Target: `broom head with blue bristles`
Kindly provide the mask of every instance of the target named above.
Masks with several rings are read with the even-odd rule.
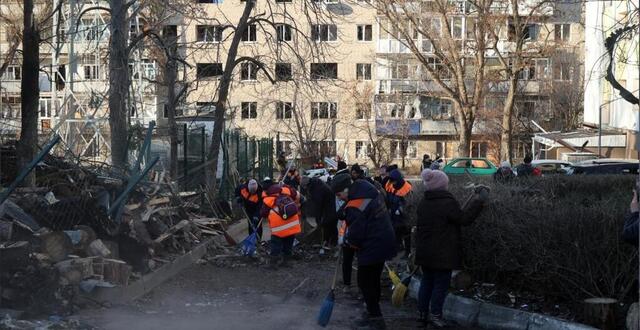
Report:
[[[317,320],[318,325],[325,327],[327,326],[331,318],[332,313],[335,302],[335,294],[333,288],[327,295],[322,304],[318,315]]]

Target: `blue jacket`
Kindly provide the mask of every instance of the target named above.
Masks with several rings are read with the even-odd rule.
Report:
[[[368,265],[381,263],[392,258],[396,255],[394,233],[386,206],[382,194],[378,191],[374,185],[364,180],[356,180],[349,188],[348,201],[345,210],[347,229],[345,237],[348,244],[356,249],[359,265]]]
[[[633,213],[629,213],[626,217],[622,237],[627,243],[635,245],[637,248],[638,244],[639,227],[638,223],[639,215],[638,211]]]

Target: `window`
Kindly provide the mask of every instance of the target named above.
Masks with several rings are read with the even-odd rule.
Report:
[[[372,41],[372,25],[358,25],[357,28],[357,40],[360,41]]]
[[[275,72],[277,82],[278,81],[288,81],[292,79],[292,68],[290,63],[276,63]]]
[[[20,97],[2,97],[0,104],[0,118],[19,118],[20,116],[21,101]]]
[[[338,63],[311,63],[311,68],[310,72],[312,81],[313,80],[338,79]]]
[[[470,168],[471,166],[471,161],[469,160],[460,160],[458,161],[452,165],[451,166],[451,167],[456,168]]]
[[[451,101],[446,99],[433,98],[429,98],[426,102],[426,107],[421,108],[422,116],[426,118],[431,118],[437,120],[442,120],[451,118],[453,111],[453,105]]]
[[[489,146],[487,142],[473,142],[472,140],[471,149],[471,157],[486,157],[488,152],[488,148]],[[471,166],[469,167],[480,168],[488,168],[488,164],[483,164],[484,161],[479,161],[475,160],[471,162]],[[485,166],[487,167],[482,167]]]
[[[310,141],[310,150],[315,153],[315,155],[321,158],[329,156],[336,156],[336,141]]]
[[[242,102],[241,105],[241,118],[244,119],[253,119],[257,118],[257,102]]]
[[[277,41],[282,42],[292,41],[292,29],[290,25],[284,24],[277,24],[276,27]]]
[[[364,159],[368,158],[369,152],[371,148],[371,144],[366,142],[367,141],[355,141],[355,150],[356,158],[360,159]]]
[[[549,78],[549,63],[548,59],[536,59],[534,60],[535,66],[535,79],[537,80],[541,80]]]
[[[451,37],[458,40],[462,39],[463,32],[463,21],[462,17],[451,17],[450,20]]]
[[[398,159],[405,157],[406,158],[417,158],[417,148],[416,141],[403,141],[405,142],[397,141],[390,141],[390,148],[391,154],[393,158]]]
[[[197,38],[197,42],[222,42],[222,28],[219,26],[201,25],[196,26]]]
[[[42,118],[46,118],[57,117],[58,115],[55,108],[51,98],[41,98],[39,101],[39,117]],[[61,104],[61,100],[57,100],[56,104],[59,108]]]
[[[256,42],[257,40],[257,26],[254,24],[249,24],[243,33],[242,37],[242,41],[247,42]]]
[[[215,111],[215,102],[196,102],[196,106],[197,110],[195,110],[199,113],[206,112],[211,112]]]
[[[81,19],[80,24],[77,29],[80,40],[93,41],[101,39],[102,35],[101,34],[101,28],[99,25],[97,20],[92,18],[87,18],[85,19]]]
[[[431,57],[427,58],[427,65],[432,69],[435,71],[436,75],[438,75],[440,79],[450,79],[451,75],[449,69],[443,64],[439,58],[435,57]]]
[[[196,75],[198,79],[204,78],[215,77],[221,76],[223,73],[222,64],[220,63],[197,63],[196,70]]]
[[[523,37],[526,40],[532,41],[536,41],[538,38],[540,26],[537,24],[529,24],[524,28]]]
[[[535,101],[523,101],[518,104],[518,116],[522,118],[530,119],[534,119],[533,117],[535,109],[535,105],[536,105]]]
[[[555,37],[555,41],[569,41],[570,39],[570,24],[555,24],[554,29]]]
[[[356,119],[361,120],[366,120],[370,119],[371,109],[371,103],[360,103],[356,104]]]
[[[372,65],[368,63],[360,63],[356,64],[356,72],[357,80],[371,80],[371,73]]]
[[[292,3],[292,0],[276,0],[276,3]]]
[[[276,105],[276,118],[279,119],[291,119],[292,117],[292,103],[290,102],[277,102]]]
[[[436,157],[439,156],[443,157],[444,155],[445,157],[446,143],[447,142],[443,142],[440,141],[436,142]]]
[[[1,77],[5,80],[13,80],[11,81],[21,80],[21,67],[19,66],[8,66],[3,76]]]
[[[313,24],[311,33],[312,35],[312,40],[320,42],[321,41],[337,41],[337,26],[333,24]]]
[[[198,3],[208,3],[215,4],[222,3],[222,0],[198,0]]]
[[[87,80],[98,80],[99,78],[99,66],[97,65],[84,65],[84,79]]]
[[[250,62],[246,62],[241,64],[241,80],[246,81],[256,81],[257,79],[258,66],[255,64]]]
[[[535,69],[536,71],[536,67],[533,62],[520,70],[518,74],[518,79],[523,80],[533,80],[536,78]]]
[[[311,102],[311,119],[335,119],[337,116],[337,103],[333,102]]]
[[[563,81],[567,81],[571,80],[571,69],[568,63],[555,62],[553,65],[553,79],[556,80]]]

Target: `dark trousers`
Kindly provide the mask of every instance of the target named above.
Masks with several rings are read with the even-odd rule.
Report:
[[[423,276],[420,285],[418,301],[418,309],[426,315],[431,311],[431,314],[441,316],[443,312],[443,306],[450,285],[452,270],[429,270],[422,266]]]
[[[354,249],[346,245],[343,245],[342,250],[342,267],[343,283],[346,285],[351,285],[352,266],[355,253]]]
[[[253,234],[254,230],[255,227],[257,232],[258,240],[261,241],[262,239],[262,235],[263,231],[262,227],[262,223],[256,228],[259,222],[259,217],[253,217],[253,218],[247,220],[248,228],[248,233],[249,235]]]
[[[283,238],[273,235],[272,234],[270,243],[271,253],[272,256],[278,256],[282,255],[287,256],[291,256],[292,254],[293,246],[295,235],[288,236]]]
[[[358,285],[364,298],[366,304],[368,315],[371,317],[377,317],[382,315],[379,303],[381,294],[381,285],[380,280],[384,265],[384,263],[377,263],[379,264],[365,265],[359,265],[357,275]]]
[[[409,228],[403,221],[398,223],[394,224],[394,231],[396,240],[397,252],[399,253],[404,251],[406,256],[410,255],[411,249],[411,237]]]
[[[336,216],[318,216],[319,225],[321,226],[322,234],[324,242],[321,243],[327,242],[330,246],[336,244],[338,239],[337,220]]]

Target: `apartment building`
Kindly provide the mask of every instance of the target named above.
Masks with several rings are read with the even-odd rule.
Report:
[[[328,0],[314,2],[294,0],[258,1],[252,12],[266,20],[254,20],[242,35],[237,58],[254,59],[241,61],[234,70],[227,111],[226,127],[244,130],[249,136],[270,137],[277,140],[277,151],[284,151],[291,157],[311,154],[315,157],[338,156],[350,163],[365,163],[369,161],[367,149],[374,132],[373,119],[370,115],[374,83],[375,51],[375,12],[365,1],[341,2]],[[234,35],[224,25],[235,26],[243,13],[245,2],[240,0],[214,2],[201,0],[198,8],[204,14],[196,19],[184,17],[178,18],[170,24],[175,24],[182,53],[189,64],[184,80],[194,82],[186,98],[181,120],[206,122],[211,120],[221,75],[225,69],[228,51]]]
[[[616,30],[634,24],[638,24],[637,9],[640,3],[636,0],[627,1],[589,1],[585,3],[586,10],[585,29],[585,66],[584,121],[585,125],[596,128],[600,128],[604,131],[612,131],[627,136],[616,146],[624,148],[624,153],[616,156],[623,158],[636,158],[638,150],[636,134],[639,130],[638,105],[634,105],[620,97],[619,92],[613,89],[610,83],[605,80],[606,72],[609,61],[605,46],[605,40]],[[614,58],[614,74],[621,85],[636,96],[640,98],[640,91],[638,59],[640,55],[640,42],[636,27],[635,33],[629,38],[622,38],[617,47]]]
[[[107,97],[108,85],[108,62],[109,18],[104,11],[88,11],[81,18],[77,16],[91,6],[107,6],[106,1],[90,0],[63,1],[60,15],[53,15],[52,19],[47,20],[41,35],[43,41],[40,46],[40,99],[38,129],[42,140],[47,140],[54,130],[63,137],[64,145],[80,157],[105,160],[110,156]],[[132,81],[130,104],[130,123],[145,125],[156,118],[158,103],[156,87],[147,80],[156,76],[156,64],[141,48],[133,54],[130,66]],[[21,56],[19,52],[11,60],[4,74],[0,79],[0,135],[3,140],[17,138],[20,130],[20,104]],[[0,5],[0,15],[5,19],[0,26],[0,57],[5,60],[15,41],[16,34],[22,29],[22,1],[3,1]],[[47,16],[46,8],[56,8],[58,0],[36,1],[36,19],[40,20]],[[134,21],[130,28],[130,34],[135,35],[141,31],[142,24]]]
[[[401,148],[404,143],[406,159],[414,167],[418,167],[423,154],[436,155],[449,159],[457,155],[459,127],[455,117],[454,104],[425,68],[425,62],[437,70],[443,69],[442,59],[434,54],[438,51],[442,53],[447,50],[435,48],[422,32],[413,31],[413,43],[406,42],[407,35],[401,33],[381,14],[376,28],[378,36],[376,51],[377,59],[375,100],[377,131],[381,136],[387,136],[392,158],[402,158]],[[558,2],[540,7],[534,13],[535,4],[526,1],[521,3],[520,12],[527,13],[522,19],[527,21],[523,34],[526,41],[523,48],[525,68],[519,74],[514,120],[519,135],[514,144],[515,159],[521,158],[531,150],[531,135],[537,128],[531,120],[550,130],[556,129],[555,125],[561,125],[560,114],[554,109],[561,107],[555,98],[567,98],[565,90],[581,80],[583,48],[582,5],[575,2]],[[497,20],[494,28],[499,38],[496,48],[487,50],[485,55],[487,78],[483,104],[480,105],[473,131],[470,156],[487,157],[497,161],[502,108],[508,86],[502,74],[491,74],[500,70],[499,54],[508,59],[514,51],[513,26],[510,20],[510,9],[507,3],[496,2],[491,10],[504,15]],[[431,25],[431,32],[453,40],[459,45],[471,45],[460,47],[460,57],[472,56],[477,13],[468,1],[451,2],[451,8],[447,13],[446,23],[442,12],[431,12],[427,4],[412,18]],[[424,60],[418,61],[415,49],[411,49],[408,44],[415,44]],[[450,76],[442,73],[439,77],[451,87]],[[472,73],[464,83],[473,87],[474,77]]]

